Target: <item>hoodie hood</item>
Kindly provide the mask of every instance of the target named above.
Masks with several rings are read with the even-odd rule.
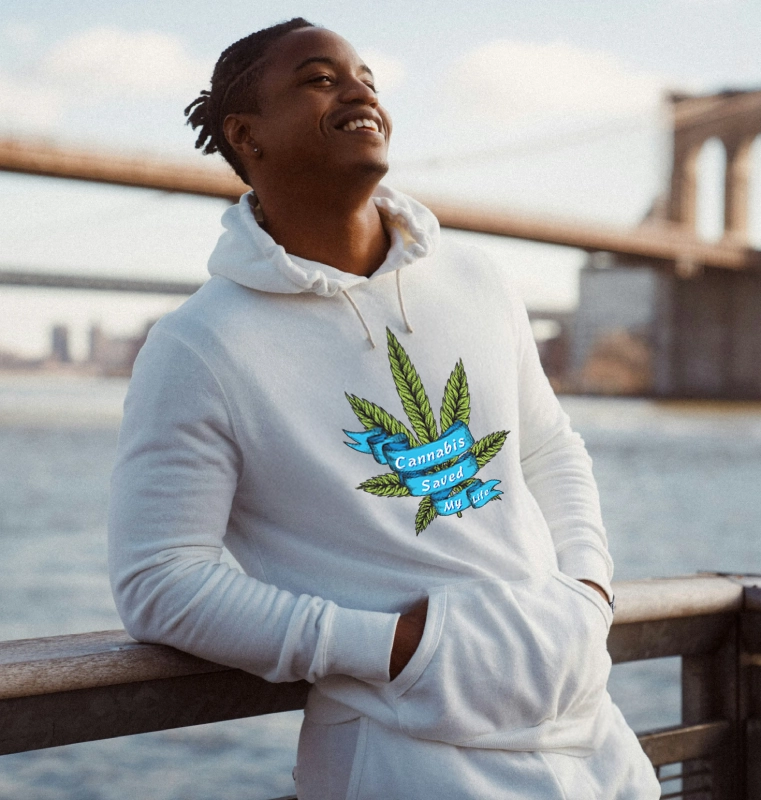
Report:
[[[391,245],[384,263],[370,278],[351,274],[321,263],[288,254],[256,221],[249,202],[253,192],[244,194],[237,205],[231,207],[222,215],[222,224],[225,229],[209,259],[208,270],[212,276],[219,275],[246,287],[269,293],[291,294],[307,292],[326,297],[330,297],[382,274],[395,271],[418,259],[432,255],[437,248],[439,237],[439,224],[432,212],[411,197],[380,185],[373,197],[391,237]]]

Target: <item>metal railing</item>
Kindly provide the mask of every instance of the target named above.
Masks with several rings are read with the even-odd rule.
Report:
[[[614,664],[681,655],[682,724],[641,734],[640,739],[664,786],[663,798],[690,798],[694,800],[742,800],[761,797],[761,580],[712,575],[622,582],[615,586],[619,606],[608,642]],[[0,755],[303,708],[309,687],[307,683],[271,684],[253,675],[199,659],[165,646],[137,643],[121,630],[0,643]]]

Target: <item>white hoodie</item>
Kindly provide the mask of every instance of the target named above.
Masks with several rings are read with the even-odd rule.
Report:
[[[314,681],[307,716],[327,724],[364,716],[412,737],[470,747],[589,754],[610,731],[611,705],[605,689],[610,663],[605,644],[612,613],[600,595],[577,579],[593,580],[609,593],[612,570],[589,458],[542,373],[526,313],[506,274],[477,249],[439,240],[438,222],[428,210],[407,196],[380,187],[375,198],[393,240],[386,261],[369,279],[289,255],[256,224],[246,195],[223,215],[225,230],[210,260],[211,280],[186,303],[154,326],[137,360],[127,400],[112,488],[110,519],[111,578],[116,601],[128,632],[139,640],[159,642],[278,681]],[[427,595],[430,599],[424,637],[410,664],[389,683],[389,660],[397,617]],[[219,562],[223,544],[236,556],[246,575]]]

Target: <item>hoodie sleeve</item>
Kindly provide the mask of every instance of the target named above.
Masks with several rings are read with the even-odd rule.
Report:
[[[580,436],[571,430],[569,418],[560,405],[543,371],[525,307],[513,292],[514,312],[517,330],[518,354],[518,379],[521,465],[526,482],[549,525],[561,571],[574,578],[594,581],[611,597],[612,560],[608,552],[606,533],[602,522],[598,490],[592,472],[592,462]]]
[[[388,665],[398,614],[347,609],[315,596],[297,595],[243,574],[219,560],[243,462],[222,388],[203,359],[171,334],[154,329],[137,360],[126,402],[112,482],[109,515],[109,560],[111,583],[117,607],[128,632],[138,640],[166,644],[219,663],[240,668],[273,681],[314,680],[329,674],[343,674],[370,681],[389,681]]]

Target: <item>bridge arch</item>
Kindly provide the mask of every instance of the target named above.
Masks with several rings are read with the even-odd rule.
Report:
[[[724,237],[742,243],[747,242],[751,152],[754,140],[761,131],[761,90],[753,91],[728,91],[712,95],[696,96],[674,94],[670,96],[674,135],[672,169],[669,204],[669,217],[671,221],[694,232],[697,221],[697,163],[702,147],[709,139],[718,138],[724,145],[726,156],[723,221]]]
[[[727,155],[723,141],[717,137],[711,137],[702,144],[696,159],[696,197],[695,230],[701,239],[714,242],[721,240],[725,233],[725,195]]]

